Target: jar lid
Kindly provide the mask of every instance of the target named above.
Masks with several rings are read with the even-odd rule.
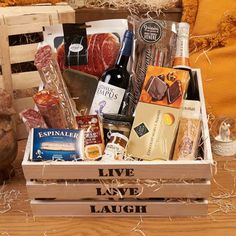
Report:
[[[134,119],[134,117],[132,116],[128,116],[119,114],[115,114],[111,113],[111,114],[104,113],[103,116],[104,119],[113,120],[115,121],[128,122],[132,123]]]
[[[127,142],[128,142],[128,138],[124,135],[120,133],[116,132],[114,133],[113,134],[112,132],[111,137],[118,137],[123,139]]]

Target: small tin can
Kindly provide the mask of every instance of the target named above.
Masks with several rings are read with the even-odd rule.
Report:
[[[127,146],[128,140],[128,138],[124,135],[120,133],[112,133],[109,141],[106,146],[105,151],[104,160],[110,161],[119,160],[123,160],[124,154]]]

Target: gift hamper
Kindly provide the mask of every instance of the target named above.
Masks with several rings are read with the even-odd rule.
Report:
[[[128,19],[113,19],[47,26],[43,30],[44,41],[38,47],[34,62],[42,81],[39,91],[33,97],[35,109],[21,111],[21,117],[27,127],[29,134],[24,159],[22,164],[33,214],[37,216],[159,216],[193,216],[206,215],[210,190],[212,158],[204,97],[200,70],[190,68],[188,50],[189,28],[188,23],[129,16]]]

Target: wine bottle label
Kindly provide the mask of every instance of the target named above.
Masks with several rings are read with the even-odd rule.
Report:
[[[90,111],[90,114],[97,114],[99,115],[103,113],[118,113],[120,107],[125,93],[125,89],[120,88],[100,81],[98,84],[96,92],[93,101]]]
[[[176,58],[189,58],[189,52],[188,39],[181,38],[177,40],[176,54]]]

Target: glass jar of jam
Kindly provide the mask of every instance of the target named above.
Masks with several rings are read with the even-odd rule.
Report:
[[[126,148],[128,142],[128,138],[124,135],[120,133],[112,133],[109,141],[106,146],[105,150],[105,154],[103,157],[104,159],[110,161],[119,160],[123,160],[123,158]]]
[[[117,114],[103,114],[103,122],[104,136],[105,144],[107,144],[111,137],[111,134],[114,133],[120,133],[126,136],[126,137],[130,137],[129,136],[134,118],[132,116],[128,116]]]

